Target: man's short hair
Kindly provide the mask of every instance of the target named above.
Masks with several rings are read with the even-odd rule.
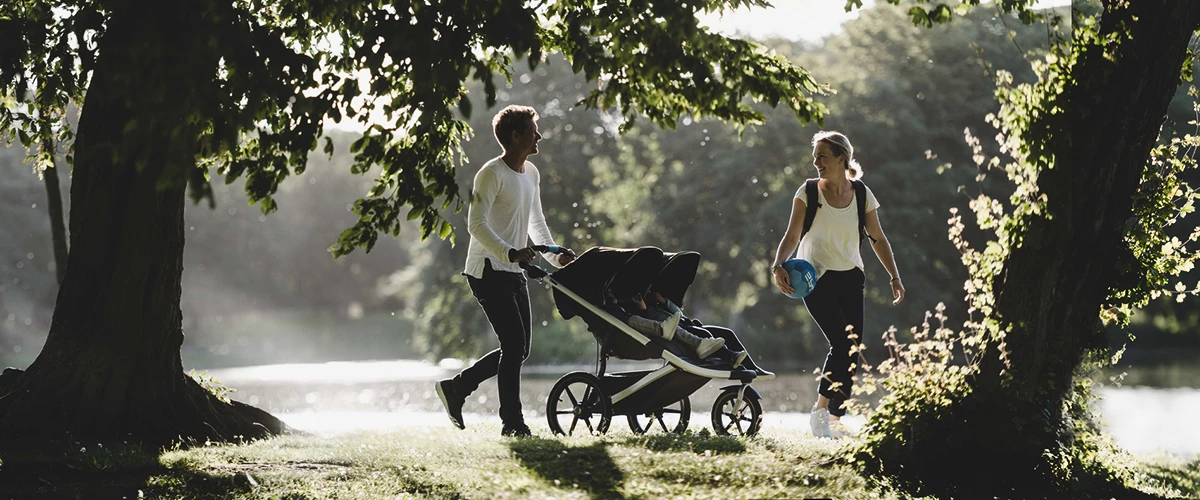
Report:
[[[513,132],[522,133],[525,131],[525,125],[527,117],[536,120],[540,117],[536,110],[530,106],[516,105],[509,105],[496,114],[493,120],[493,127],[495,136],[501,146],[506,147],[509,145]]]

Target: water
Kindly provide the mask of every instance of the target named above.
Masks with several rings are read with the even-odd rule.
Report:
[[[235,390],[231,397],[270,411],[295,428],[321,433],[332,433],[362,430],[386,430],[405,427],[449,425],[432,382],[455,374],[461,366],[449,361],[439,366],[426,362],[404,360],[271,365],[213,370],[208,373]],[[1125,386],[1108,386],[1097,390],[1102,421],[1119,445],[1136,454],[1161,451],[1190,456],[1200,455],[1200,428],[1190,424],[1200,412],[1200,389],[1186,387]],[[764,429],[807,429],[807,411],[816,397],[814,375],[788,372],[772,380],[753,384],[763,397]],[[525,367],[521,397],[527,420],[536,428],[545,428],[545,401],[556,379],[571,371],[594,371],[591,366]],[[495,380],[488,380],[468,400],[463,408],[468,425],[499,421]],[[712,404],[726,382],[713,380],[690,397],[693,429],[707,427]],[[609,365],[609,371],[654,368],[661,363]],[[614,418],[612,430],[627,429],[624,417]],[[1154,378],[1139,372],[1125,378],[1145,382]],[[846,423],[853,429],[863,424],[860,418],[847,418]]]

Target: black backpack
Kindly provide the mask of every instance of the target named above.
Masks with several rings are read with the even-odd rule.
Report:
[[[818,178],[812,178],[805,181],[806,211],[803,226],[802,238],[810,230],[818,208],[820,208],[818,189]],[[876,240],[868,234],[865,228],[866,186],[861,180],[851,180],[855,193],[860,243],[865,239],[869,238],[873,244]]]

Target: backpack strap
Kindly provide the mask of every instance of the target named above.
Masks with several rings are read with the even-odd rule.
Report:
[[[802,230],[801,240],[811,228],[815,217],[816,211],[821,205],[819,202],[818,183],[819,179],[807,179],[805,183],[806,205],[806,210]]]
[[[851,182],[854,188],[857,208],[858,223],[858,227],[861,245],[862,240],[869,238],[873,245],[876,241],[866,230],[865,226],[867,190],[865,184],[860,180],[852,180]]]

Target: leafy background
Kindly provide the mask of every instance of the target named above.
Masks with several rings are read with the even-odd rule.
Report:
[[[706,259],[685,304],[691,315],[735,328],[756,355],[773,366],[792,366],[822,355],[827,346],[800,303],[782,297],[769,285],[767,267],[787,222],[793,192],[813,171],[808,140],[819,127],[798,125],[793,111],[751,102],[768,120],[741,130],[721,122],[684,118],[665,130],[639,119],[621,134],[622,116],[574,107],[593,88],[560,57],[552,54],[534,69],[520,62],[512,82],[496,87],[496,105],[529,104],[541,111],[542,152],[531,159],[543,170],[543,201],[558,242],[574,247],[655,245],[669,250],[698,250]],[[442,211],[454,228],[454,238],[421,240],[419,222],[402,222],[397,238],[381,237],[370,253],[356,252],[335,260],[328,250],[341,232],[357,222],[351,203],[371,190],[373,173],[351,174],[353,131],[329,132],[335,154],[312,153],[307,171],[280,186],[273,198],[280,210],[267,216],[250,204],[241,183],[213,182],[214,209],[203,203],[188,207],[184,278],[185,364],[200,367],[291,361],[477,356],[495,342],[460,273],[466,250],[465,212]],[[905,331],[923,321],[925,311],[945,301],[951,325],[964,319],[962,284],[967,276],[946,233],[951,206],[962,209],[977,192],[1004,194],[1008,182],[994,175],[978,179],[968,134],[991,156],[996,148],[985,115],[996,110],[993,77],[997,70],[1010,71],[1018,83],[1033,78],[1026,53],[1045,51],[1048,30],[982,8],[935,31],[913,26],[903,9],[885,5],[865,10],[841,32],[816,42],[769,39],[760,42],[806,69],[837,92],[817,99],[829,109],[824,128],[846,131],[881,203],[880,218],[894,248],[910,297],[900,307],[890,307],[886,273],[864,247],[868,281],[867,357],[890,325]],[[25,367],[36,355],[49,327],[56,291],[44,190],[19,143],[0,151],[0,364]],[[1154,302],[1127,329],[1138,336],[1126,359],[1161,356],[1161,348],[1200,347],[1200,309],[1167,299]],[[594,356],[593,342],[581,322],[558,319],[547,291],[533,289],[536,340],[531,362],[583,362]],[[469,121],[476,135],[463,145],[466,164],[455,172],[461,195],[467,196],[476,166],[498,152],[481,84],[469,88],[474,105]],[[1194,112],[1184,84],[1172,105],[1167,127],[1191,131]],[[1123,343],[1127,332],[1113,331],[1113,343]],[[967,239],[981,237],[979,229],[967,227]]]

